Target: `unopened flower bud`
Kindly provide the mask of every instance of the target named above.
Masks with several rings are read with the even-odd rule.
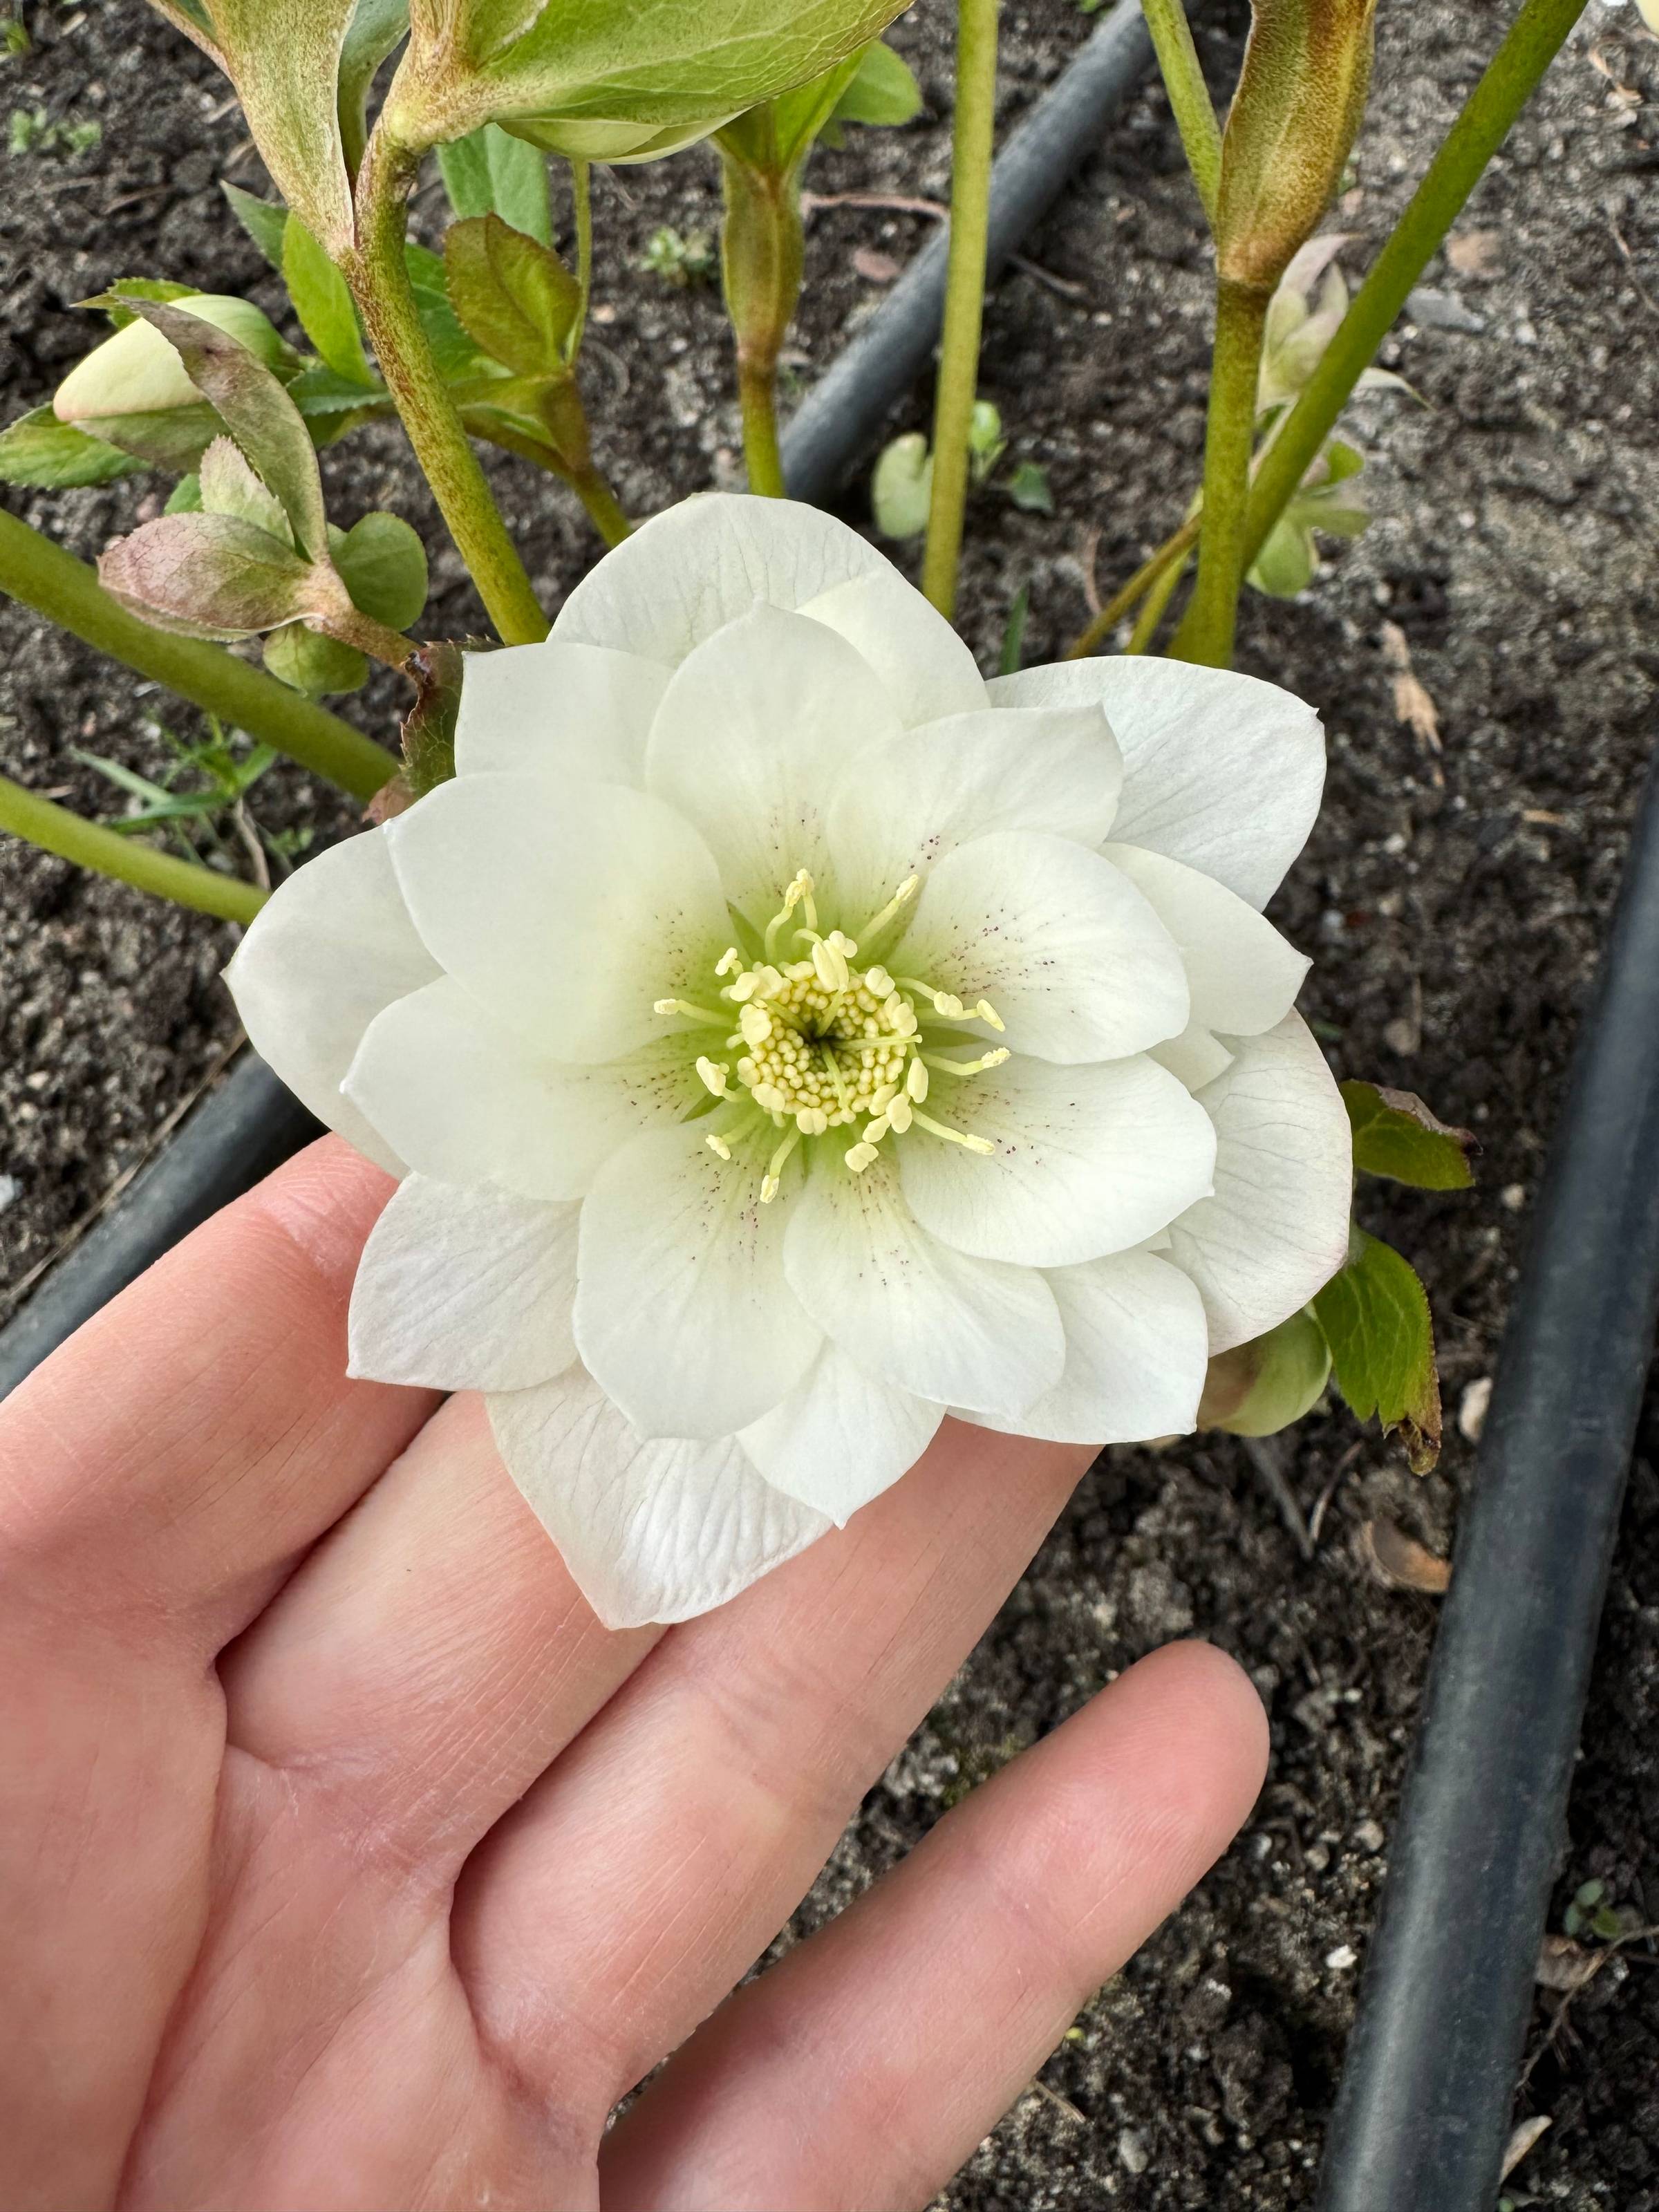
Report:
[[[1241,76],[1224,135],[1216,230],[1221,282],[1258,293],[1271,293],[1302,244],[1314,233],[1337,188],[1362,118],[1370,82],[1376,0],[1254,0],[1252,27]]]
[[[52,403],[58,419],[66,423],[164,411],[198,404],[203,397],[187,374],[177,351],[159,330],[140,319],[129,323],[94,349],[71,372],[58,388]],[[283,341],[265,316],[252,303],[232,295],[195,295],[171,302],[179,311],[210,323],[240,342],[268,366],[274,366],[284,354]]]
[[[1304,1309],[1262,1336],[1237,1346],[1212,1359],[1199,1409],[1197,1425],[1252,1437],[1272,1435],[1300,1419],[1318,1400],[1330,1377],[1331,1357],[1325,1336],[1313,1314]]]

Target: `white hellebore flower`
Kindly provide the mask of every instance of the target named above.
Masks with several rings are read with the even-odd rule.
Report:
[[[1309,832],[1324,775],[1318,719],[1291,696],[1250,678],[1151,659],[1094,659],[985,682],[951,628],[861,537],[820,512],[780,501],[708,495],[661,515],[612,552],[569,597],[546,643],[468,657],[452,780],[394,820],[324,853],[280,888],[248,932],[230,980],[252,1042],[313,1111],[403,1179],[366,1246],[350,1310],[354,1373],[486,1395],[500,1452],[598,1613],[612,1626],[686,1618],[721,1602],[847,1518],[915,1462],[945,1415],[1034,1437],[1099,1444],[1190,1430],[1209,1358],[1298,1310],[1345,1258],[1350,1194],[1349,1124],[1322,1054],[1291,1005],[1308,964],[1259,913]]]

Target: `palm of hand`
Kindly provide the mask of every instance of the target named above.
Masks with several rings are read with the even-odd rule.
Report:
[[[22,1389],[0,1415],[0,1964],[10,1999],[0,2035],[0,2197],[13,2212],[448,2208],[890,2207],[925,2202],[1016,2095],[1081,2004],[1206,1866],[1249,1808],[1264,1757],[1261,1710],[1237,1670],[1201,1645],[1148,1659],[945,1820],[910,1861],[761,1980],[728,1995],[803,1894],[855,1804],[946,1680],[1030,1555],[1088,1455],[948,1425],[921,1468],[835,1534],[717,1613],[670,1632],[601,1630],[495,1456],[477,1403],[344,1381],[343,1313],[355,1260],[388,1182],[331,1140],[197,1234]],[[674,2060],[607,2135],[611,2108],[670,2051]]]

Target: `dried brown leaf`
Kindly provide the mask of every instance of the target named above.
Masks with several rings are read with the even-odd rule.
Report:
[[[1449,1589],[1452,1566],[1386,1518],[1365,1522],[1360,1532],[1362,1553],[1369,1569],[1385,1587],[1438,1595]]]

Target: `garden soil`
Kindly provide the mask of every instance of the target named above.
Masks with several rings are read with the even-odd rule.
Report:
[[[1273,1770],[1246,1832],[1182,1910],[1079,2018],[1060,2051],[939,2202],[952,2208],[1291,2208],[1310,2204],[1434,1626],[1433,1597],[1384,1586],[1366,1560],[1365,1524],[1389,1521],[1444,1555],[1474,1455],[1465,1436],[1492,1370],[1571,1047],[1615,890],[1646,750],[1659,733],[1659,46],[1597,2],[1398,328],[1386,357],[1413,386],[1351,410],[1376,522],[1295,604],[1248,599],[1240,663],[1316,702],[1330,732],[1327,809],[1274,913],[1316,962],[1304,1003],[1338,1072],[1411,1088],[1480,1138],[1479,1188],[1449,1198],[1368,1187],[1363,1218],[1411,1255],[1433,1293],[1449,1425],[1440,1471],[1416,1480],[1395,1449],[1337,1409],[1282,1442],[1282,1474],[1318,1540],[1307,1558],[1256,1465],[1228,1438],[1103,1457],[956,1682],[867,1801],[794,1925],[804,1932],[867,1886],[951,1803],[1157,1644],[1196,1634],[1237,1655],[1272,1714]],[[1050,658],[1184,509],[1201,449],[1208,259],[1164,99],[1151,88],[1131,104],[990,303],[982,388],[1001,407],[1009,455],[972,506],[963,619],[988,666],[1018,592],[1030,592],[1027,659]],[[94,332],[73,303],[124,275],[155,274],[276,301],[255,251],[227,219],[217,180],[264,181],[224,83],[137,0],[25,9],[33,49],[0,63],[0,105],[26,116],[0,166],[0,380],[7,417],[43,401]],[[219,1067],[235,1032],[219,974],[234,935],[9,843],[0,852],[0,1282],[26,1285]],[[665,223],[696,246],[718,222],[714,160],[701,153],[599,177],[599,301],[585,368],[599,446],[635,513],[738,475],[738,436],[718,296],[638,267]],[[1553,2122],[1508,2185],[1515,2202],[1649,2212],[1659,2208],[1659,1958],[1633,1942],[1571,2001],[1541,1990],[1518,2112]],[[1551,1924],[1589,1880],[1643,1924],[1659,1920],[1659,1426],[1651,1401],[1637,1453]],[[933,218],[875,201],[937,200],[948,185],[948,12],[926,0],[893,33],[920,73],[927,112],[903,132],[856,131],[813,162],[808,295],[788,374],[803,388],[869,314]],[[158,719],[188,734],[185,713],[10,606],[0,607],[0,755],[10,773],[94,811],[120,805],[80,751],[159,766]],[[1382,0],[1376,101],[1335,218],[1365,264],[1508,16],[1488,0]],[[597,551],[562,491],[507,463],[495,471],[505,509],[551,603]],[[1068,0],[1026,0],[1005,10],[1004,121],[1016,118],[1092,27]],[[396,432],[386,427],[326,457],[337,515],[393,506],[441,541]],[[160,500],[146,481],[10,504],[89,556]],[[258,819],[326,841],[353,826],[348,809],[284,769],[255,793]],[[476,633],[480,614],[450,553],[435,558],[433,633]],[[1243,8],[1200,7],[1217,87],[1237,65]],[[1047,471],[1053,514],[1020,511],[1005,485],[1018,461]],[[389,682],[349,708],[380,736],[394,727]],[[32,122],[101,124],[102,143],[79,153]],[[844,511],[867,524],[862,472]],[[925,422],[921,391],[895,427]]]

